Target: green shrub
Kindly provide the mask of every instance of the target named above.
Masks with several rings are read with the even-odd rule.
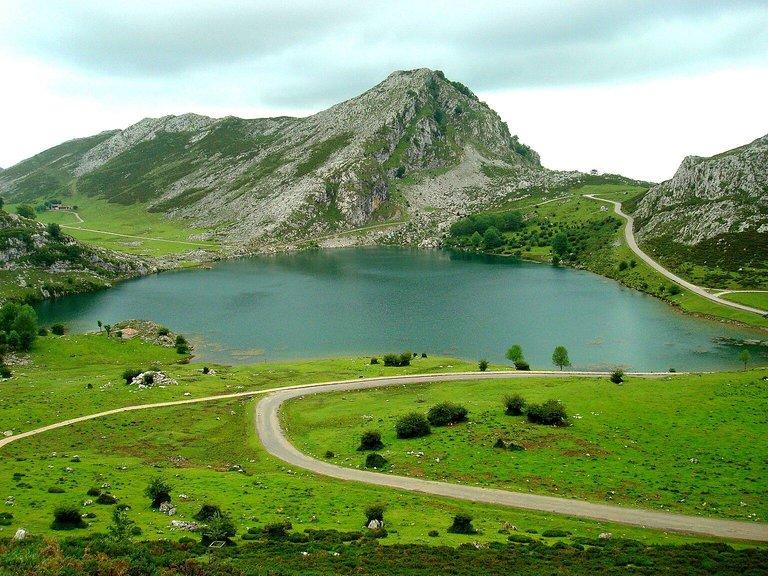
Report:
[[[396,424],[396,433],[398,438],[402,439],[422,437],[430,434],[431,430],[428,420],[424,415],[414,412],[401,417]]]
[[[388,460],[380,454],[373,452],[375,453],[370,453],[366,456],[365,465],[367,468],[371,468],[382,469],[388,464]]]
[[[80,510],[77,506],[70,505],[58,506],[54,511],[54,519],[51,528],[55,530],[66,530],[80,528],[84,528],[85,526]]]
[[[472,525],[472,517],[466,514],[458,514],[454,516],[452,525],[446,530],[450,533],[459,534],[476,534],[477,530]]]
[[[439,536],[439,532],[438,531],[433,529],[428,532],[428,536],[431,537],[435,537]]]
[[[358,449],[359,451],[378,450],[384,447],[384,445],[381,439],[381,434],[377,431],[365,431],[361,436],[360,445]]]
[[[170,332],[168,328],[164,326],[160,326],[157,330],[158,337],[159,336],[165,336],[169,334]]]
[[[126,384],[131,384],[131,383],[135,377],[142,373],[142,370],[137,369],[133,368],[123,370],[122,377],[125,380]]]
[[[567,417],[565,408],[562,403],[556,400],[548,400],[542,404],[533,404],[528,406],[526,413],[527,419],[532,423],[548,425],[565,425]]]
[[[384,513],[386,510],[386,505],[382,503],[373,503],[366,507],[364,512],[366,517],[366,525],[373,520],[376,520],[383,523],[384,517]]]
[[[64,489],[58,486],[52,486],[48,488],[47,492],[53,494],[58,494],[63,493],[66,491]]]
[[[524,360],[519,360],[514,362],[514,363],[516,370],[523,371],[528,371],[530,370],[530,366],[528,362]]]
[[[335,454],[333,451],[327,450],[325,453],[325,457],[329,459],[335,458]]]
[[[9,512],[0,512],[0,526],[8,526],[12,524],[13,518],[13,514]]]
[[[379,361],[377,357],[372,357],[370,360],[370,364],[372,365],[376,365],[379,364]]]
[[[201,507],[199,511],[193,516],[194,519],[201,522],[205,522],[217,515],[220,515],[222,512],[219,506],[211,504],[205,503]]]
[[[117,503],[117,498],[111,494],[103,492],[97,497],[96,502],[98,504],[107,505],[111,505]]]
[[[524,411],[526,406],[526,402],[524,398],[519,394],[515,394],[506,396],[504,400],[505,412],[508,415],[517,416],[522,415]]]
[[[100,488],[92,487],[87,491],[87,495],[92,497],[96,497],[100,496],[102,492]]]
[[[624,371],[620,369],[616,369],[611,373],[610,377],[610,381],[616,384],[620,384],[623,383],[624,379]]]
[[[518,543],[532,543],[537,542],[535,538],[521,534],[510,534],[507,539],[511,542]]]
[[[2,378],[6,379],[11,377],[12,375],[12,371],[7,365],[0,363],[0,378]]]
[[[30,219],[34,219],[36,217],[36,213],[34,207],[28,204],[22,204],[16,207],[16,213],[20,216]]]
[[[48,335],[48,331],[47,328],[43,327],[40,327],[38,330],[38,336],[43,337],[47,336]]]
[[[432,426],[442,426],[464,422],[467,418],[468,410],[463,406],[449,402],[444,402],[430,408],[427,415],[427,419]]]
[[[179,334],[176,338],[175,343],[175,349],[178,354],[188,354],[190,350],[189,344],[183,336]]]
[[[282,540],[288,538],[288,533],[292,528],[292,524],[287,521],[274,523],[265,525],[262,531],[267,538],[277,540]]]
[[[487,360],[485,359],[481,359],[478,364],[478,367],[481,372],[483,372],[487,371],[489,364]]]
[[[57,323],[58,324],[53,324],[51,327],[51,332],[55,335],[59,336],[64,335],[65,331],[65,327],[63,324]]]
[[[385,366],[394,366],[399,367],[406,366],[410,365],[413,354],[410,352],[404,352],[398,355],[391,353],[383,355],[383,362]]]

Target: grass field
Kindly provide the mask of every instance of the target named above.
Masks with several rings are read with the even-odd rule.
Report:
[[[768,310],[768,292],[738,292],[736,293],[729,293],[722,296],[725,299],[739,303],[759,308],[764,310]]]
[[[103,199],[76,194],[65,199],[68,205],[77,206],[77,213],[83,221],[79,222],[74,213],[67,211],[48,211],[37,214],[38,221],[47,222],[55,222],[66,227],[64,231],[77,239],[99,247],[134,254],[148,256],[160,256],[184,252],[198,248],[218,250],[218,243],[196,240],[190,237],[205,231],[194,227],[183,221],[168,219],[159,214],[148,212],[144,204],[134,204],[126,205],[111,203]],[[79,228],[100,231],[94,232]]]
[[[592,537],[603,531],[647,542],[682,543],[699,539],[589,521],[466,503],[325,479],[300,470],[292,470],[262,451],[253,429],[254,399],[239,399],[126,413],[69,426],[4,446],[0,460],[0,491],[6,499],[0,510],[14,514],[11,527],[0,527],[0,536],[21,525],[35,534],[49,534],[53,508],[66,502],[82,506],[89,488],[102,486],[132,508],[130,514],[148,538],[179,538],[188,533],[169,529],[170,518],[150,509],[143,491],[150,478],[159,474],[172,484],[178,514],[173,519],[190,519],[204,501],[218,503],[231,512],[239,529],[289,519],[296,528],[361,529],[365,504],[386,501],[389,536],[385,543],[421,542],[455,545],[470,537],[444,534],[455,512],[469,512],[483,533],[470,539],[506,541],[506,534],[497,532],[507,523],[538,533],[548,528],[563,528],[576,537]],[[175,364],[179,357],[174,351],[135,341],[121,342],[98,334],[40,338],[27,366],[14,366],[14,378],[4,382],[0,412],[4,428],[18,432],[66,418],[119,406],[206,395],[323,380],[385,374],[469,369],[475,366],[446,359],[417,359],[411,368],[372,367],[361,358],[231,368],[215,366],[216,374],[203,376],[195,364]],[[125,366],[143,366],[156,362],[180,384],[135,392],[118,379]],[[111,506],[94,504],[81,509],[95,513],[90,527],[77,533],[104,531],[111,517]],[[440,538],[427,537],[428,530],[439,530]]]
[[[380,430],[385,447],[380,453],[390,461],[390,473],[640,507],[748,520],[768,518],[768,487],[762,475],[768,456],[768,446],[762,441],[768,422],[768,388],[761,378],[768,374],[765,369],[738,373],[678,375],[654,379],[631,377],[620,387],[609,382],[608,377],[467,382],[378,389],[353,393],[314,395],[286,404],[283,413],[286,428],[294,443],[304,451],[322,459],[329,450],[336,454],[333,462],[352,467],[362,467],[366,453],[357,452],[361,432],[369,429]],[[414,410],[425,414],[431,405],[444,400],[463,403],[469,410],[469,422],[449,427],[434,428],[427,438],[397,440],[394,428],[397,418]],[[572,424],[566,428],[529,424],[524,417],[505,416],[501,400],[509,393],[520,393],[531,403],[556,398],[565,404]],[[524,446],[524,452],[493,448],[499,437]]]

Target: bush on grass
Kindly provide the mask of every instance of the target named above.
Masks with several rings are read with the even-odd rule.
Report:
[[[515,394],[504,397],[505,414],[516,416],[522,415],[525,410],[526,402],[524,398],[519,394]]]
[[[427,419],[432,426],[444,426],[463,422],[467,420],[468,411],[464,406],[450,402],[443,402],[430,408],[427,414]]]
[[[446,530],[450,533],[459,534],[476,534],[477,530],[472,525],[472,517],[466,514],[458,514],[454,516],[452,525]]]
[[[378,450],[384,447],[384,445],[381,439],[381,434],[377,431],[370,430],[365,432],[361,436],[360,445],[358,449],[359,451]]]
[[[373,452],[375,453],[369,453],[366,457],[365,464],[366,468],[382,469],[388,464],[388,460],[380,454]]]
[[[528,406],[526,413],[527,418],[529,422],[537,424],[552,425],[556,425],[560,426],[566,424],[567,414],[563,404],[556,400],[548,400],[542,404],[533,404]]]
[[[422,414],[414,412],[401,417],[396,424],[396,433],[398,438],[403,439],[422,437],[430,434],[431,430],[429,423],[426,417]]]
[[[83,520],[82,515],[78,507],[73,505],[64,505],[57,507],[54,511],[54,520],[50,527],[54,530],[67,530],[80,528],[84,528],[86,525]]]

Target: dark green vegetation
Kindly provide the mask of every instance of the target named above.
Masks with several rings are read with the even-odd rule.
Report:
[[[417,412],[413,412],[400,417],[397,421],[395,427],[397,438],[402,439],[417,438],[428,435],[431,431],[429,422],[423,414]]]
[[[25,352],[29,351],[38,335],[37,316],[32,306],[13,303],[6,303],[0,309],[0,364],[2,364],[3,355],[7,352]]]
[[[380,429],[385,447],[379,452],[390,461],[388,470],[395,474],[653,509],[763,521],[768,517],[768,488],[761,475],[768,448],[761,440],[765,428],[768,390],[762,378],[768,375],[764,369],[712,374],[679,374],[656,378],[626,377],[621,387],[610,382],[607,376],[591,378],[534,378],[422,385],[311,396],[285,404],[283,415],[293,443],[303,451],[318,456],[331,449],[336,464],[358,462],[356,435],[373,424]],[[421,409],[426,398],[431,402],[459,402],[469,410],[469,422],[456,426],[432,428],[428,436],[398,440],[394,426],[405,412]],[[373,422],[361,417],[377,406]],[[501,438],[505,451],[493,448]]]
[[[661,574],[741,576],[763,576],[768,559],[768,551],[761,549],[740,549],[721,544],[653,545],[622,539],[574,538],[569,541],[552,537],[549,544],[516,532],[510,534],[508,543],[495,542],[487,547],[477,548],[469,542],[455,547],[415,545],[382,545],[358,532],[345,533],[328,530],[293,531],[289,530],[275,531],[275,538],[265,533],[255,535],[254,541],[214,550],[207,548],[195,538],[143,542],[103,537],[68,538],[53,546],[40,538],[16,543],[0,539],[0,573],[21,576],[36,576],[125,574],[155,576],[242,576],[256,574],[334,574],[343,575],[372,574],[384,576],[432,576],[439,574],[474,575],[478,574],[539,576],[546,574],[577,576],[630,573],[645,576]]]

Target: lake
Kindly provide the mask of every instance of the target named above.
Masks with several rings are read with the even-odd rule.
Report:
[[[195,344],[198,357],[213,362],[236,363],[345,355],[378,355],[406,350],[502,362],[508,345],[519,343],[532,367],[551,368],[551,352],[556,345],[566,345],[575,369],[605,369],[620,366],[634,370],[717,370],[740,367],[737,348],[715,343],[715,337],[756,338],[752,331],[682,315],[660,301],[588,272],[494,257],[446,252],[377,247],[312,251],[225,261],[206,269],[172,271],[120,283],[112,289],[43,302],[36,307],[43,323],[63,322],[72,331],[95,331],[97,319],[107,323],[130,318],[152,319],[184,334]]]

